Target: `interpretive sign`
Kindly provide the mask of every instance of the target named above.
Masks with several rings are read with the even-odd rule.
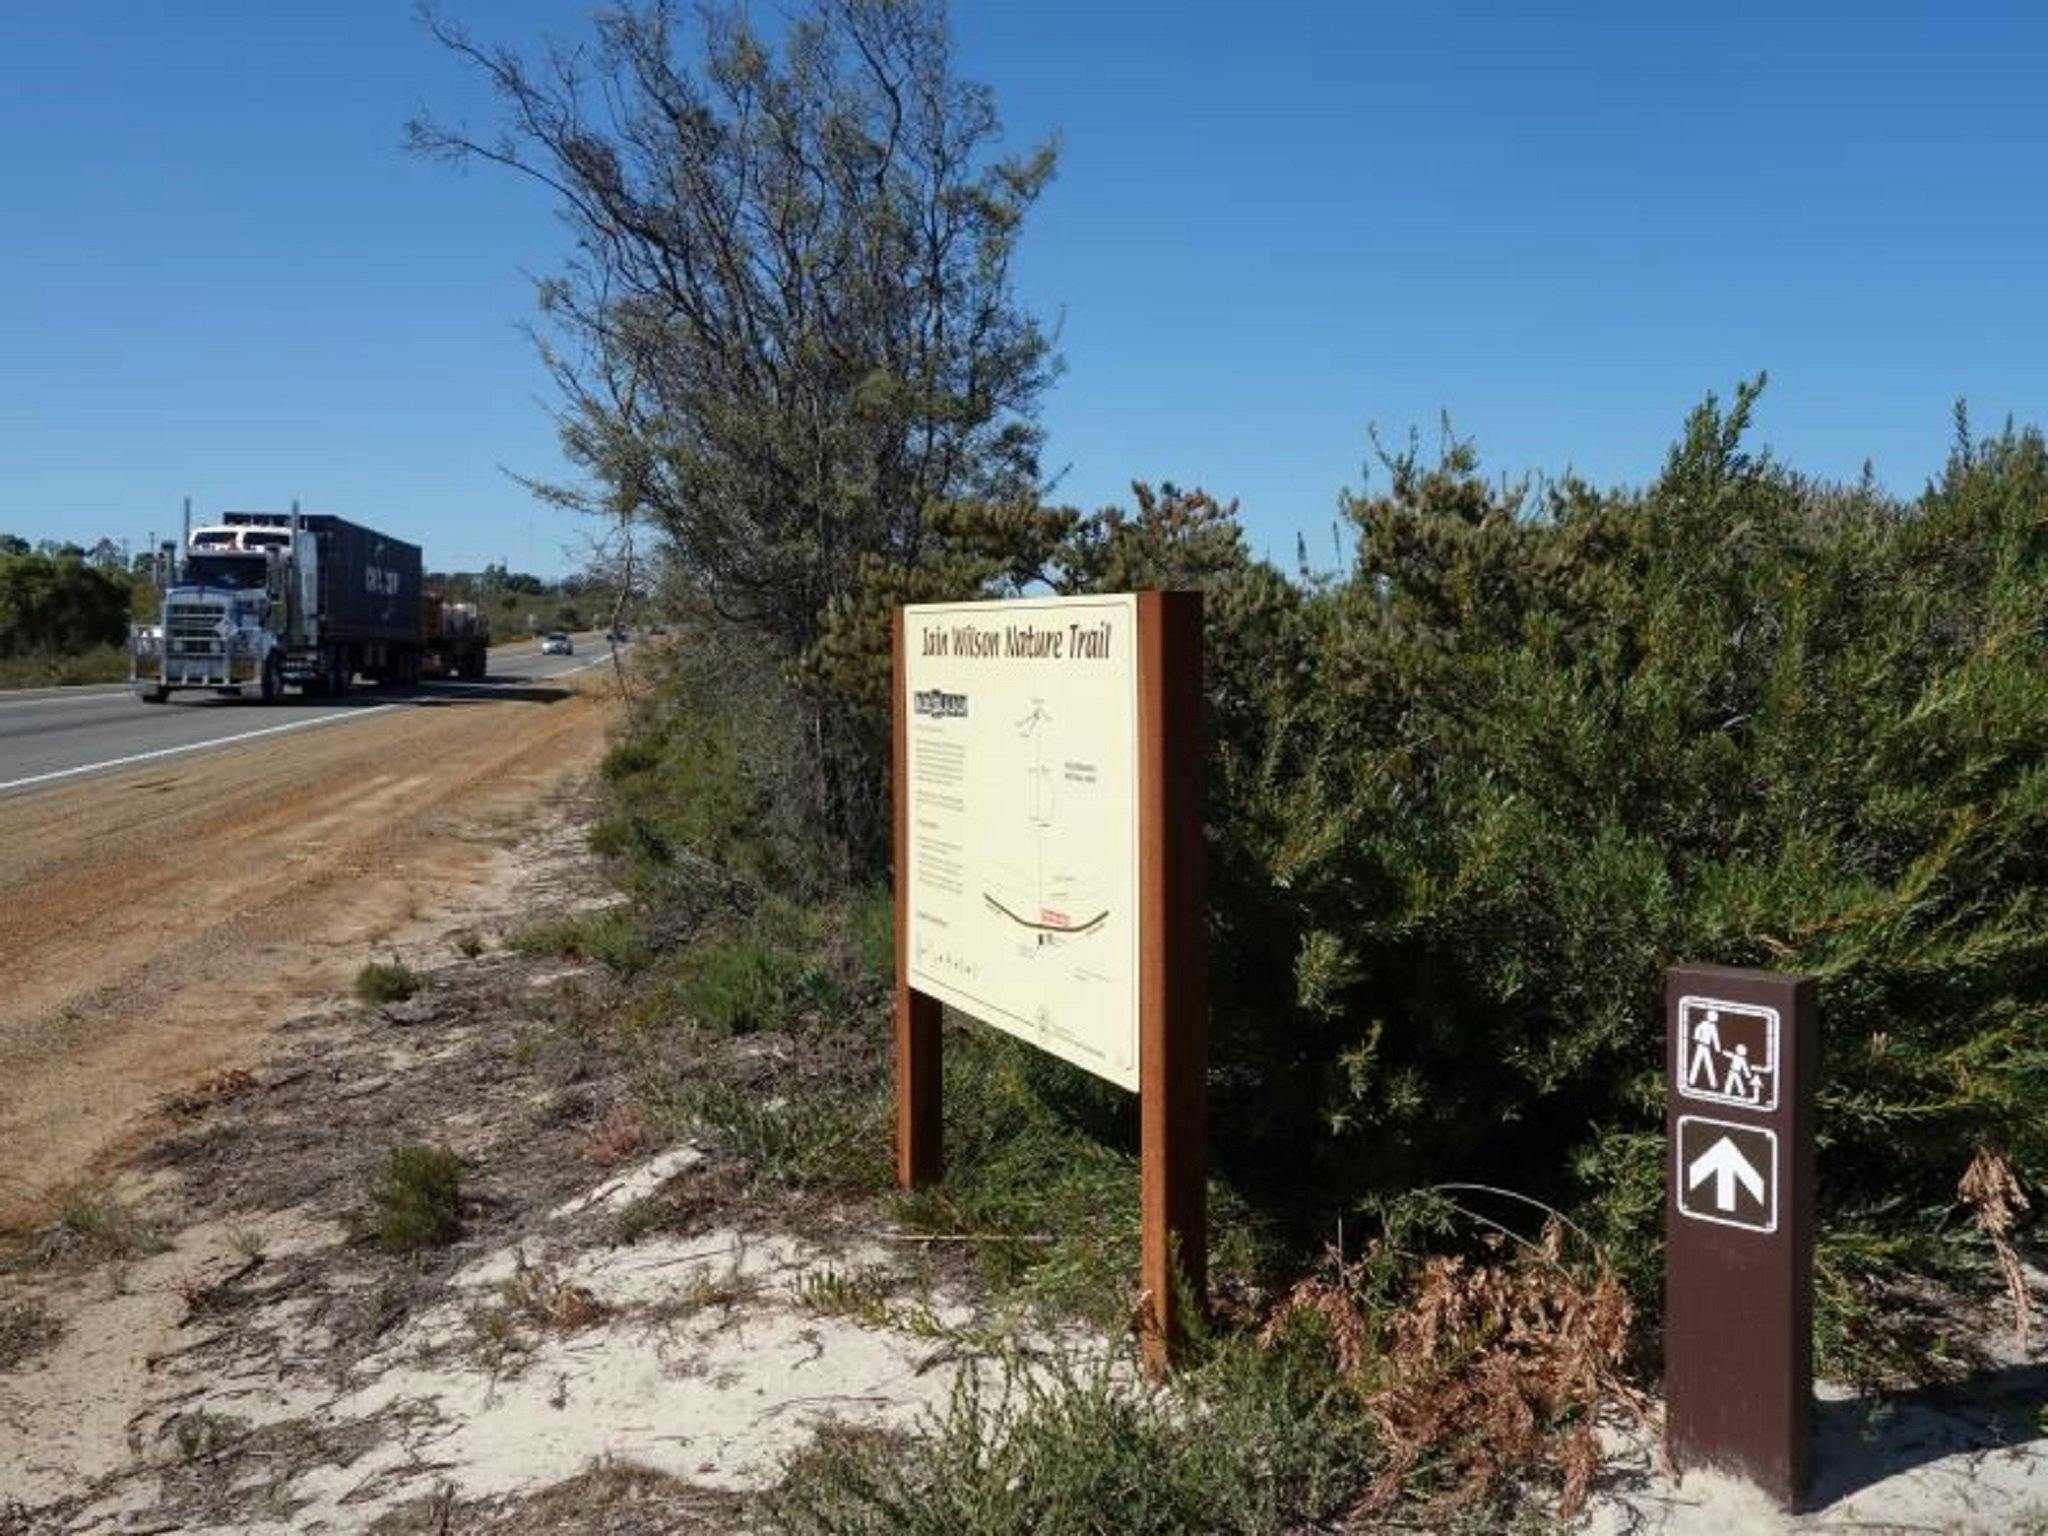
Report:
[[[937,1180],[943,1171],[942,1010],[946,1007],[1009,1032],[1139,1094],[1141,1328],[1151,1369],[1165,1371],[1184,1335],[1178,1298],[1201,1302],[1206,1287],[1206,982],[1202,946],[1202,608],[1199,593],[1149,592],[1098,597],[906,607],[894,617],[892,686],[897,975],[895,1042],[898,1180],[905,1188]]]
[[[909,975],[912,987],[1127,1088],[1139,1087],[1138,924],[1137,599],[1128,595],[910,607],[904,610],[904,664],[910,707],[907,738]]]
[[[1812,1277],[1814,989],[1811,979],[1719,967],[1672,968],[1667,977],[1668,1175],[1665,1354],[1668,1446],[1677,1469],[1713,1467],[1747,1476],[1789,1507],[1796,1507],[1807,1485],[1812,1405]]]

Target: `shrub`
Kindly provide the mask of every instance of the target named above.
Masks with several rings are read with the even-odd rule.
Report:
[[[369,962],[360,969],[355,980],[354,987],[357,998],[366,1004],[377,1005],[406,1001],[419,991],[419,978],[403,962],[388,962]]]
[[[1363,1413],[1313,1352],[1238,1344],[1216,1352],[1165,1388],[1142,1388],[1110,1362],[1064,1360],[1029,1367],[1013,1363],[990,1383],[973,1367],[959,1372],[948,1405],[906,1436],[830,1428],[793,1460],[769,1507],[777,1528],[838,1536],[925,1533],[937,1536],[1002,1536],[1016,1531],[1219,1532],[1278,1532],[1333,1528],[1368,1485],[1376,1462]]]
[[[1822,1005],[1819,1312],[1823,1363],[1853,1364],[1884,1285],[1904,1273],[2010,1272],[2018,1199],[1959,1205],[1957,1187],[1971,1167],[2003,1168],[2022,1197],[2048,1164],[2048,896],[2048,446],[2036,430],[1959,441],[1943,474],[1915,500],[1807,480],[1743,443],[1759,385],[1695,411],[1657,480],[1639,491],[1485,478],[1469,444],[1383,454],[1383,486],[1344,499],[1356,553],[1348,572],[1290,579],[1247,553],[1231,508],[1195,493],[1141,490],[1135,514],[948,507],[923,562],[869,568],[862,590],[834,609],[800,683],[854,702],[883,741],[888,608],[905,597],[1000,595],[1036,578],[1065,591],[1182,584],[1205,592],[1213,1128],[1220,1173],[1308,1256],[1345,1214],[1433,1181],[1511,1182],[1588,1227],[1646,1318],[1655,1318],[1661,1257],[1663,969],[1685,960],[1815,973]],[[807,911],[866,881],[857,851],[821,845],[799,819],[803,700],[779,675],[732,678],[704,662],[664,679],[651,726],[615,754],[609,838],[658,904],[735,874],[750,912],[779,895]],[[742,1028],[789,1008],[789,975],[743,924],[684,968],[700,1014]],[[1130,1145],[1130,1117],[1055,1075],[1016,1079],[1069,1126],[1108,1148]]]
[[[398,1254],[451,1243],[459,1234],[461,1222],[461,1162],[455,1154],[444,1148],[409,1143],[392,1148],[369,1188],[372,1233],[381,1247]]]

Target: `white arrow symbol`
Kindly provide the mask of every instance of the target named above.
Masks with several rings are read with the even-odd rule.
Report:
[[[1710,1178],[1715,1179],[1714,1204],[1723,1212],[1735,1211],[1735,1186],[1738,1180],[1756,1201],[1763,1202],[1765,1190],[1763,1177],[1727,1136],[1721,1136],[1707,1151],[1691,1162],[1688,1168],[1688,1189],[1697,1189]]]

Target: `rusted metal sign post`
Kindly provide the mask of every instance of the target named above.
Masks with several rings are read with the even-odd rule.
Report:
[[[1679,966],[1667,973],[1667,1085],[1668,1182],[1665,1347],[1668,1449],[1677,1470],[1712,1467],[1746,1476],[1788,1508],[1797,1508],[1807,1488],[1812,1409],[1813,1074],[1817,1050],[1812,979],[1714,966]]]
[[[1149,1366],[1163,1372],[1182,1341],[1177,1296],[1201,1303],[1206,1291],[1206,1016],[1202,886],[1201,599],[1198,593],[1148,592],[1130,595],[898,609],[892,641],[893,798],[896,940],[895,1048],[897,1180],[908,1189],[943,1175],[941,1010],[946,1004],[1140,1093],[1142,1329]]]

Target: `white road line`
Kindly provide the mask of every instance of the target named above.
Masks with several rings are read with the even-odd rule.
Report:
[[[307,720],[300,720],[234,735],[145,752],[0,783],[1,792],[57,781],[88,773],[219,747],[238,742],[362,718],[404,707],[396,703],[344,711]]]
[[[409,706],[405,702],[396,702],[363,708],[357,708],[227,736],[92,763],[0,783],[0,793],[61,780],[98,771],[219,747],[238,742],[361,718]],[[533,676],[501,679],[510,682],[544,682],[571,675],[610,663],[611,656],[604,656],[565,670]],[[488,692],[492,684],[472,685]]]

